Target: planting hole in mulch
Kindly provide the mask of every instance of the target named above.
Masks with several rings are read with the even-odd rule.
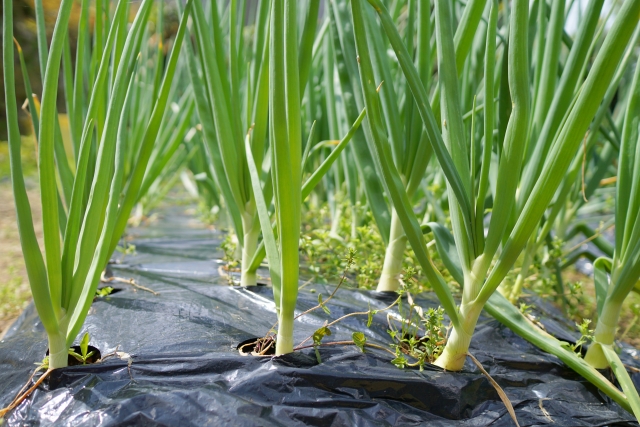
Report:
[[[255,337],[244,341],[238,344],[236,348],[242,356],[247,356],[251,355],[258,356],[274,356],[276,353],[276,347],[274,338],[266,339],[263,337]]]
[[[269,287],[271,286],[270,282],[269,282],[265,280],[258,280],[255,285],[241,286],[239,286],[245,289],[250,290],[258,288],[262,288]]]
[[[87,354],[91,354],[85,361],[85,363],[70,354],[68,356],[68,366],[73,366],[93,364],[101,359],[101,353],[99,349],[89,344]],[[81,348],[78,344],[69,348],[76,354],[81,355]],[[49,351],[47,348],[46,355],[47,356],[49,355]]]
[[[96,292],[96,298],[103,298],[120,292],[124,290],[125,289],[118,287],[104,286],[99,288],[98,288]]]
[[[391,303],[397,299],[398,295],[399,294],[395,291],[371,291],[368,293],[372,296],[371,297],[381,301]]]

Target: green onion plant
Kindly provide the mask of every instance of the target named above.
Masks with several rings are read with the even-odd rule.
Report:
[[[210,165],[195,164],[191,167],[212,190],[209,194],[220,194],[218,200],[223,201],[242,249],[242,267],[241,284],[247,286],[256,285],[256,271],[263,258],[267,257],[279,323],[276,350],[279,355],[293,350],[293,319],[298,288],[301,203],[331,168],[356,132],[365,115],[363,110],[354,119],[353,124],[344,137],[318,165],[314,166],[310,176],[303,182],[303,166],[309,156],[314,135],[313,125],[308,131],[305,145],[303,141],[303,94],[312,68],[309,64],[324,32],[316,34],[317,18],[320,1],[313,0],[298,8],[297,1],[272,2],[260,2],[254,14],[253,38],[249,31],[242,40],[239,35],[246,10],[236,2],[227,3],[224,14],[219,13],[218,4],[211,2],[207,11],[200,3],[194,6],[193,33],[195,44],[187,43],[189,73],[193,86],[196,109],[202,128],[202,137]],[[228,24],[214,25],[222,14],[230,18]],[[229,43],[226,48],[222,42],[226,39]]]
[[[72,61],[68,39],[68,26],[73,0],[62,0],[50,45],[47,47],[41,0],[36,0],[39,57],[43,74],[42,104],[39,112],[34,98],[29,98],[31,115],[37,135],[39,184],[43,217],[44,256],[36,238],[21,165],[19,135],[15,94],[12,1],[4,2],[3,27],[3,55],[12,182],[22,247],[35,305],[49,339],[49,369],[67,366],[67,352],[81,328],[93,300],[100,277],[121,236],[134,204],[139,199],[144,176],[149,168],[149,161],[168,102],[191,2],[187,4],[166,65],[158,70],[158,89],[146,115],[132,113],[136,80],[153,1],[145,0],[140,4],[133,22],[129,24],[129,2],[118,1],[109,17],[106,12],[111,6],[98,0],[94,27],[89,27],[90,0],[82,0],[75,68]],[[63,70],[64,92],[71,130],[73,155],[68,155],[62,141],[56,106],[61,62]],[[135,140],[128,131],[141,127],[140,138]],[[131,122],[142,116],[138,124]]]
[[[208,12],[200,1],[195,5],[192,33],[196,43],[187,45],[188,67],[194,93],[196,110],[202,126],[203,141],[209,161],[209,169],[205,171],[213,180],[223,199],[242,252],[241,259],[242,266],[241,285],[246,286],[256,285],[256,268],[250,268],[258,243],[260,228],[247,165],[244,141],[244,137],[249,127],[253,126],[252,139],[252,154],[261,171],[264,158],[267,132],[269,75],[268,68],[269,2],[260,2],[254,18],[254,35],[250,49],[245,46],[244,35],[245,8],[242,2],[233,1],[227,3],[225,13],[220,13],[218,1],[207,4]],[[221,17],[226,15],[227,19],[221,22]]]
[[[635,286],[640,278],[640,247],[638,235],[640,231],[640,153],[638,141],[638,122],[640,118],[640,67],[636,66],[624,115],[618,161],[618,176],[616,190],[615,223],[615,247],[612,257],[600,257],[594,263],[598,319],[595,334],[595,342],[589,349],[586,359],[592,366],[601,369],[606,367],[612,362],[605,348],[612,346],[619,321],[622,303]]]
[[[630,410],[638,394],[628,391],[628,401],[597,372],[540,330],[524,322],[516,309],[495,292],[536,232],[608,90],[637,24],[640,4],[630,0],[623,4],[586,73],[601,3],[591,2],[590,18],[582,22],[558,83],[550,83],[551,89],[534,85],[534,100],[530,100],[529,5],[527,1],[514,1],[504,22],[508,22],[507,37],[502,36],[502,67],[495,70],[498,2],[493,0],[486,9],[488,26],[484,37],[485,52],[484,71],[484,139],[479,148],[472,123],[470,138],[465,128],[454,40],[452,5],[446,1],[435,1],[435,35],[437,52],[441,122],[436,122],[425,88],[394,22],[385,5],[379,0],[368,0],[378,16],[417,104],[422,119],[432,143],[445,144],[447,150],[439,164],[446,173],[449,161],[455,165],[453,180],[447,176],[449,210],[453,234],[433,232],[439,248],[455,246],[456,251],[438,251],[449,271],[462,287],[462,302],[457,307],[446,284],[431,262],[420,228],[397,170],[390,163],[389,142],[379,98],[375,91],[376,82],[371,57],[373,38],[366,33],[370,11],[361,0],[352,1],[353,23],[359,60],[359,69],[373,136],[371,149],[408,239],[431,285],[434,289],[451,321],[452,331],[442,354],[434,363],[448,370],[460,370],[463,366],[478,317],[483,308],[535,344],[556,355]],[[489,174],[494,176],[488,229],[484,232],[485,210]],[[562,43],[562,34],[555,25],[548,26],[547,43]],[[500,82],[498,112],[494,110],[495,81]],[[539,66],[555,76],[558,69],[556,56],[555,64]],[[560,22],[564,14],[557,5],[550,14]],[[462,191],[455,191],[458,180],[462,182]],[[552,107],[534,108],[544,102]],[[496,126],[498,139],[494,143]]]
[[[274,296],[278,310],[278,332],[276,340],[276,355],[293,351],[293,324],[298,289],[301,204],[338,158],[356,132],[365,115],[365,110],[359,114],[351,128],[329,155],[303,184],[302,177],[303,157],[310,148],[309,139],[303,154],[301,123],[301,106],[300,83],[305,67],[299,65],[299,54],[303,50],[298,47],[296,2],[292,0],[275,0],[272,5],[270,20],[269,70],[269,149],[276,222],[274,235],[259,184],[256,164],[252,154],[248,155],[254,192],[259,195],[258,209],[272,281],[274,285]]]

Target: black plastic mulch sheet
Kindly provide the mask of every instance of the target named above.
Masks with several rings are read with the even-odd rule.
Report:
[[[129,360],[111,357],[101,363],[58,370],[5,420],[7,425],[78,426],[306,426],[513,426],[511,419],[493,387],[470,361],[460,373],[445,373],[436,368],[401,370],[389,363],[390,354],[370,348],[364,354],[353,346],[328,346],[320,349],[322,363],[318,364],[313,348],[280,357],[240,356],[235,347],[242,341],[265,334],[276,320],[270,287],[241,288],[229,286],[226,279],[218,275],[218,236],[206,230],[185,226],[183,217],[169,214],[153,227],[135,231],[136,255],[126,256],[123,263],[112,267],[114,276],[133,279],[159,293],[155,295],[120,284],[111,284],[124,290],[95,300],[82,332],[89,331],[92,345],[98,348],[103,356],[117,350],[132,356]],[[562,364],[558,359],[542,352],[489,317],[484,315],[478,323],[470,350],[505,391],[514,406],[521,426],[635,426],[634,418]],[[0,406],[6,406],[28,379],[35,363],[43,359],[47,345],[44,331],[31,305],[0,343]],[[331,317],[319,309],[296,322],[295,342],[301,341],[327,321],[351,312],[386,307],[390,299],[368,291],[341,289],[330,303]],[[386,313],[378,313],[370,329],[366,327],[367,315],[350,317],[335,327],[325,341],[350,340],[353,331],[364,331],[369,342],[389,344]],[[557,314],[547,307],[545,322],[549,331],[571,341],[577,336]],[[317,304],[317,293],[329,294],[334,288],[311,284],[300,291],[298,309],[303,311]],[[425,293],[416,299],[425,308],[438,305],[434,296]],[[635,349],[623,351],[624,362],[637,365]]]

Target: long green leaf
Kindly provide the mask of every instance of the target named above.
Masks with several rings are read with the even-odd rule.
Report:
[[[457,309],[449,288],[440,274],[433,266],[422,235],[422,231],[409,202],[405,189],[398,172],[390,161],[392,157],[389,151],[388,143],[382,131],[382,125],[379,113],[379,106],[376,89],[373,79],[373,70],[368,56],[370,52],[364,29],[361,0],[352,0],[352,11],[357,50],[359,56],[361,79],[370,123],[373,135],[371,150],[383,173],[384,182],[388,194],[392,200],[408,239],[424,272],[435,291],[443,307],[449,316],[454,327],[460,327]]]
[[[464,286],[464,277],[462,268],[458,253],[456,249],[456,245],[454,237],[448,229],[439,223],[431,222],[422,226],[423,232],[433,232],[437,251],[445,266],[453,278],[462,286]]]
[[[237,235],[243,234],[243,230],[240,209],[235,199],[228,179],[225,171],[224,162],[216,134],[215,126],[211,118],[213,115],[208,99],[206,85],[198,74],[193,48],[190,42],[187,42],[187,63],[191,82],[194,88],[194,94],[198,115],[202,126],[205,145],[205,150],[210,160],[209,170],[223,196]]]
[[[14,57],[13,42],[13,0],[3,0],[3,59],[5,98],[12,187],[15,201],[18,227],[23,255],[35,305],[44,327],[48,334],[55,334],[58,330],[58,321],[51,298],[45,265],[35,233],[32,219],[31,208],[25,186],[21,158],[21,137],[19,131],[15,90]]]
[[[612,259],[602,257],[595,260],[593,264],[594,272],[594,282],[596,294],[597,308],[597,313],[602,314],[602,309],[606,300],[609,286],[609,280],[608,276],[611,271],[612,263]]]
[[[68,221],[64,238],[64,245],[62,257],[62,273],[63,283],[71,283],[73,276],[73,272],[74,262],[76,258],[77,244],[82,218],[82,207],[84,196],[85,185],[90,156],[91,140],[93,133],[93,121],[89,120],[89,126],[84,129],[79,148],[76,175],[69,212]],[[69,292],[70,286],[63,287],[62,302],[64,307],[68,307],[70,302],[71,293]]]
[[[162,82],[158,98],[154,108],[139,151],[136,156],[136,163],[124,191],[125,193],[124,200],[121,202],[115,227],[115,232],[110,245],[114,251],[120,237],[124,231],[132,209],[140,194],[140,190],[153,148],[153,144],[156,140],[169,98],[169,94],[176,68],[182,42],[184,37],[191,8],[192,0],[188,0],[180,22],[173,46]]]
[[[463,124],[453,38],[451,7],[450,1],[444,0],[437,0],[435,4],[436,24],[436,36],[438,56],[439,86],[441,95],[442,137],[451,155],[455,168],[462,180],[466,199],[471,200],[472,196],[472,190],[469,160],[469,148]],[[465,217],[468,221],[475,216],[475,211],[471,212],[471,206],[467,206],[468,212],[461,211],[463,203],[454,204],[450,202],[450,213],[454,234],[458,243],[457,247],[462,265],[463,271],[470,271],[472,263],[477,256],[473,239],[475,235],[472,228],[465,229]],[[454,188],[448,180],[449,197],[451,201],[457,200]]]
[[[600,16],[604,0],[593,0],[588,3],[571,50],[564,67],[561,79],[555,91],[555,95],[546,116],[542,129],[535,145],[530,144],[534,151],[528,162],[523,174],[518,206],[521,211],[538,179],[539,175],[548,152],[566,114],[569,110],[578,84],[583,66],[587,62],[587,57]]]
[[[527,51],[528,39],[528,12],[525,5],[525,10],[520,11],[521,3],[514,3],[509,35],[508,72],[510,95],[512,102],[511,114],[507,127],[502,149],[498,172],[498,177],[488,235],[485,244],[484,257],[491,260],[498,249],[506,230],[515,204],[515,199],[518,181],[515,177],[520,176],[526,140],[523,136],[528,133],[530,104],[529,95],[529,67]]]
[[[515,262],[538,223],[561,182],[604,95],[636,25],[640,11],[640,3],[632,0],[624,3],[598,54],[591,70],[579,93],[578,97],[547,158],[540,176],[515,226],[504,247],[498,262],[490,274],[479,297],[480,301],[486,301],[495,290]]]
[[[51,51],[48,59],[44,78],[40,124],[39,145],[39,166],[45,255],[49,288],[54,311],[57,317],[61,317],[61,305],[62,283],[60,239],[58,204],[58,194],[56,186],[56,171],[54,158],[55,134],[57,119],[57,110],[56,105],[60,62],[73,0],[62,0],[51,44]],[[67,160],[58,158],[58,162]]]
[[[259,174],[254,160],[248,136],[245,143],[248,163],[247,161],[248,166],[259,219],[263,235],[263,242],[269,263],[269,269],[274,295],[274,301],[276,306],[276,310],[280,311],[281,293],[281,262],[277,244],[272,227],[268,209],[261,186]]]
[[[208,94],[215,124],[216,135],[223,161],[224,169],[228,177],[234,177],[228,181],[236,203],[241,209],[245,204],[239,178],[242,171],[239,167],[240,163],[237,150],[244,149],[239,135],[235,135],[227,93],[229,89],[222,79],[223,75],[220,63],[224,59],[219,59],[216,64],[216,54],[221,55],[220,50],[213,51],[213,47],[206,38],[206,32],[209,27],[205,19],[203,7],[199,2],[195,2],[194,15],[199,46],[202,51],[203,74],[207,83]],[[243,233],[238,233],[238,237],[241,242]],[[217,25],[213,25],[215,33]]]
[[[349,20],[348,3],[331,1],[332,10],[331,29],[334,41],[334,50],[336,58],[335,65],[338,74],[342,96],[344,113],[350,123],[355,121],[359,112],[364,106],[360,84],[355,46],[352,29]],[[356,132],[352,146],[353,156],[355,163],[363,182],[365,194],[377,227],[384,243],[388,246],[391,226],[391,213],[387,202],[384,196],[384,189],[366,140],[372,137],[366,120],[362,127],[362,131]]]
[[[84,279],[80,295],[76,298],[73,294],[69,312],[69,327],[66,338],[67,347],[70,347],[81,329],[95,296],[100,279],[105,267],[105,260],[111,255],[110,244],[115,227],[118,212],[118,208],[123,185],[125,150],[124,146],[127,121],[124,119],[128,113],[126,106],[121,112],[115,153],[113,177],[110,184],[105,212],[105,221],[97,245],[96,250],[92,257],[90,267]],[[129,106],[129,101],[124,103]]]
[[[330,154],[323,162],[313,173],[307,180],[302,187],[302,200],[306,199],[310,194],[314,187],[319,183],[322,178],[329,170],[333,164],[338,158],[352,138],[358,129],[366,114],[366,108],[360,114],[348,132]]]
[[[313,47],[318,20],[318,14],[321,2],[320,0],[310,0],[309,2],[303,30],[300,40],[299,52],[301,53],[299,57],[300,83],[300,94],[304,94],[311,68],[312,61]]]
[[[606,358],[627,397],[628,402],[637,420],[640,420],[640,397],[634,383],[618,355],[612,347],[604,344],[602,347]]]
[[[276,353],[281,354],[291,352],[293,348],[293,319],[298,289],[298,268],[299,258],[298,251],[300,215],[300,149],[299,84],[297,75],[298,57],[290,50],[297,50],[297,38],[287,41],[296,25],[294,4],[287,0],[274,0],[271,14],[270,77],[270,117],[272,164],[277,223],[282,280],[279,323]]]
[[[460,205],[460,209],[464,218],[464,222],[468,235],[472,235],[473,226],[471,205],[468,193],[468,189],[457,170],[449,152],[448,152],[441,135],[424,87],[421,82],[419,75],[387,9],[380,0],[368,0],[374,8],[380,17],[382,26],[395,52],[414,97],[428,136],[429,141],[432,146],[441,167]]]
[[[521,312],[503,296],[496,291],[491,297],[485,306],[486,311],[492,316],[517,334],[544,351],[558,357],[569,367],[593,384],[622,407],[631,412],[631,407],[625,395],[619,390],[599,372],[588,364],[574,352],[568,349],[568,345],[558,340],[534,325],[520,313]]]
[[[71,301],[77,301],[79,293],[84,290],[84,283],[92,263],[104,223],[104,216],[111,182],[106,178],[111,176],[115,161],[116,144],[118,125],[125,100],[129,82],[135,66],[137,55],[141,41],[140,35],[148,19],[151,8],[152,0],[144,0],[140,7],[127,38],[123,52],[124,58],[119,65],[113,87],[112,96],[109,101],[105,126],[98,151],[96,170],[92,184],[85,215],[80,234],[77,267],[74,272],[73,283],[73,289]]]
[[[494,95],[494,81],[496,54],[496,38],[498,14],[498,4],[497,0],[492,0],[489,19],[486,40],[485,59],[484,76],[485,74],[484,84],[485,88],[484,95],[485,102],[484,111],[484,141],[482,161],[479,181],[477,187],[477,196],[475,201],[476,217],[476,236],[475,236],[478,252],[483,253],[485,249],[484,226],[483,222],[484,216],[485,201],[488,188],[489,172],[491,165],[491,158],[493,150],[493,146],[495,121],[495,105],[493,101]]]

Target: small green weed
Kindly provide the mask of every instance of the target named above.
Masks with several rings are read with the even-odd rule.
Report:
[[[73,348],[69,348],[69,355],[73,356],[73,357],[84,365],[88,362],[87,361],[96,353],[88,350],[90,337],[88,333],[85,333],[80,343],[80,347],[81,351],[79,355]]]
[[[96,297],[105,297],[109,295],[113,292],[114,288],[110,287],[111,286],[108,286],[101,288],[96,291]]]

